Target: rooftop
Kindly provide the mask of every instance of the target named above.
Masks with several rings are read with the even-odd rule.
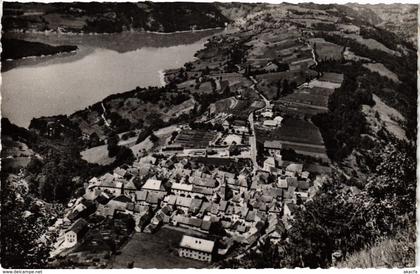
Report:
[[[181,241],[180,246],[180,247],[185,248],[187,248],[199,251],[210,253],[213,251],[214,247],[214,242],[212,241],[199,238],[186,235],[184,235]]]
[[[144,185],[143,184],[142,189],[151,190],[155,190],[159,191],[160,190],[164,190],[160,187],[162,187],[161,181],[160,180],[152,179],[148,179]]]

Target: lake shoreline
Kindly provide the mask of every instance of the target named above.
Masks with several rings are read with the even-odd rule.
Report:
[[[86,36],[109,35],[121,34],[146,33],[150,34],[167,35],[176,34],[189,33],[202,32],[216,30],[223,30],[227,27],[215,27],[213,28],[209,28],[193,30],[183,30],[171,32],[148,31],[144,30],[143,31],[139,30],[126,30],[119,32],[105,32],[101,33],[95,32],[64,32],[52,30],[50,31],[30,31],[16,30],[8,31],[5,33],[16,34],[30,34],[47,35],[45,36],[52,35],[63,35]]]
[[[2,71],[3,85],[3,115],[15,124],[27,128],[32,118],[54,116],[59,114],[70,115],[91,105],[96,103],[113,94],[123,93],[137,87],[145,87],[150,86],[161,87],[166,85],[165,76],[167,70],[175,69],[181,67],[186,63],[195,59],[194,54],[199,50],[203,48],[208,38],[215,34],[202,31],[201,34],[190,32],[179,34],[175,37],[163,35],[161,39],[157,40],[145,33],[137,34],[131,40],[131,35],[123,34],[122,40],[117,38],[122,34],[110,37],[106,35],[96,38],[76,38],[74,44],[80,47],[79,52],[36,58],[26,58],[22,60],[3,62]],[[60,41],[60,37],[44,40],[48,44],[61,43],[71,43],[69,36]],[[30,41],[44,41],[40,35],[28,35]],[[138,41],[145,41],[145,44],[138,45]],[[137,48],[133,47],[127,43],[134,44]],[[48,109],[44,105],[49,105]]]

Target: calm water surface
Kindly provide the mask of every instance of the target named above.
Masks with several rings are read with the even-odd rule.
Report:
[[[2,93],[2,115],[8,118],[17,125],[27,127],[33,117],[49,116],[59,114],[70,114],[101,100],[111,94],[130,90],[136,87],[157,86],[162,86],[161,72],[165,69],[177,68],[194,59],[194,53],[203,47],[208,37],[218,31],[208,31],[204,32],[167,34],[129,33],[109,35],[43,35],[25,34],[25,40],[40,41],[52,44],[74,44],[80,46],[78,52],[59,56],[30,59],[8,62],[3,65],[1,93]]]

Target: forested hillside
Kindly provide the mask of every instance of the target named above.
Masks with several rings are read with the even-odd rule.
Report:
[[[111,33],[131,30],[144,31],[170,32],[223,27],[228,21],[212,3],[190,3],[186,2],[164,3],[145,2],[133,3],[82,3],[78,2],[72,3],[61,3],[47,4],[37,3],[25,4],[14,2],[5,2],[3,6],[4,11],[2,19],[3,31],[50,31],[96,33]]]

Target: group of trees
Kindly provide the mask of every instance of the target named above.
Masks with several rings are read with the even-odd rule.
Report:
[[[293,93],[293,92],[297,87],[297,83],[294,81],[289,82],[287,79],[282,80],[284,81],[279,80],[276,82],[277,92],[275,99],[278,99],[289,94]]]
[[[417,69],[417,61],[416,51],[409,49],[401,55],[395,54],[389,54],[377,49],[371,49],[363,45],[352,39],[323,32],[316,34],[326,40],[326,41],[349,47],[356,55],[368,58],[382,64],[388,69],[397,75],[400,82],[396,83],[375,73],[370,73],[364,84],[369,84],[370,88],[375,87],[375,93],[387,104],[402,113],[406,119],[406,124],[403,125],[407,135],[412,141],[416,138],[417,126],[417,106],[415,103],[417,99],[417,79],[416,75]],[[403,44],[405,42],[401,39],[396,37],[385,30],[381,30],[381,36],[392,36],[395,43]],[[371,30],[368,37],[376,37],[380,34],[377,33],[373,36],[374,31]],[[359,66],[360,72],[367,71],[363,67]]]
[[[340,161],[346,157],[352,152],[354,148],[359,146],[362,134],[367,132],[366,120],[361,111],[362,105],[374,105],[371,91],[366,89],[359,89],[358,74],[357,66],[352,69],[348,69],[344,74],[344,80],[340,88],[336,89],[334,93],[330,96],[329,103],[329,112],[319,114],[312,117],[314,124],[319,127],[326,145],[328,155],[332,160]]]
[[[339,249],[344,257],[354,252],[362,249],[386,237],[394,237],[397,232],[406,230],[415,223],[416,205],[415,201],[416,193],[416,158],[415,151],[412,146],[393,139],[384,147],[383,143],[378,143],[373,152],[378,158],[387,160],[378,162],[376,170],[370,174],[363,191],[359,194],[350,194],[342,189],[346,182],[343,178],[334,178],[338,183],[330,183],[325,186],[312,202],[305,204],[305,208],[298,212],[292,225],[293,227],[289,234],[290,247],[287,254],[292,254],[290,264],[294,266],[327,267],[331,264],[331,254]]]
[[[29,216],[25,215],[28,209],[28,204],[33,203],[32,199],[22,197],[21,193],[7,182],[3,172],[2,175],[1,200],[1,251],[0,264],[5,268],[23,269],[28,268],[45,268],[50,250],[47,244],[38,240],[46,232],[48,218],[44,218],[41,214],[35,212]]]
[[[109,137],[107,142],[108,156],[111,157],[115,157],[115,159],[114,164],[118,165],[125,164],[130,164],[133,162],[135,158],[133,153],[131,149],[125,146],[122,146],[118,145],[119,141],[119,136],[116,134],[114,134]]]

